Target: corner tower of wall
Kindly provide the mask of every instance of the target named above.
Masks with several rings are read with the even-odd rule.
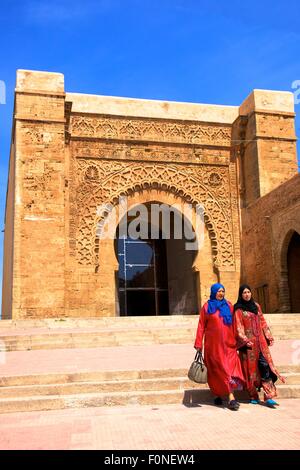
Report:
[[[7,292],[8,297],[4,299],[3,318],[21,318],[59,316],[64,315],[64,294],[65,224],[64,183],[65,155],[64,151],[65,139],[65,104],[64,79],[63,74],[22,70],[18,70],[15,94],[15,103],[13,133],[14,149],[9,178],[13,183],[7,205],[7,217],[11,222],[14,235],[12,250],[11,270],[4,273],[3,292]],[[10,199],[14,199],[14,207],[11,209]]]
[[[240,156],[240,179],[242,206],[247,206],[259,198],[267,194],[297,174],[297,165],[296,142],[294,119],[295,115],[294,108],[293,94],[289,92],[262,90],[254,90],[240,106],[238,122],[234,126],[242,126],[243,132]]]
[[[296,141],[294,122],[294,109],[293,94],[288,92],[254,90],[243,103],[240,108],[240,117],[233,123],[239,167],[239,185],[240,193],[242,234],[241,243],[241,283],[245,282],[251,285],[255,297],[266,311],[271,312],[287,310],[285,298],[288,294],[287,279],[284,283],[282,279],[288,278],[282,272],[279,249],[277,243],[280,237],[280,233],[285,231],[284,225],[289,225],[296,207],[298,194],[297,189],[298,181]]]

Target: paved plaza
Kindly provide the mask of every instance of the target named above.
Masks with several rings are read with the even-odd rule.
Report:
[[[0,415],[0,449],[68,449],[143,450],[154,449],[158,450],[205,449],[299,449],[300,435],[300,399],[279,399],[280,405],[277,409],[269,409],[262,405],[253,405],[242,403],[239,412],[233,412],[224,407],[219,408],[206,403],[188,406],[182,404],[166,405],[140,405],[82,408],[36,412],[10,413]],[[7,352],[4,363],[0,365],[0,372],[3,376],[108,370],[112,371],[123,370],[170,368],[187,368],[195,354],[191,344],[165,345],[133,346],[110,348],[21,351]],[[273,361],[279,366],[291,364],[297,359],[296,355],[295,340],[278,340],[272,348]]]
[[[235,449],[299,449],[300,435],[300,399],[285,399],[280,401],[280,406],[276,409],[269,409],[262,405],[241,404],[240,410],[236,412],[206,404],[190,407],[181,405],[137,406],[124,407],[75,409],[56,411],[4,414],[0,416],[0,449],[44,449],[79,450],[84,449],[97,450],[185,450],[216,449],[220,450]]]

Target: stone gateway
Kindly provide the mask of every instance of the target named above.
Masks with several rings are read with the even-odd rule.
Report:
[[[240,106],[208,105],[66,93],[63,74],[19,70],[17,74],[5,222],[3,293],[2,319],[24,319],[31,318],[190,314],[196,313],[209,294],[210,284],[220,282],[226,286],[226,298],[235,302],[240,281],[250,283],[263,308],[269,312],[283,311],[300,312],[300,197],[300,182],[297,165],[293,94],[288,92],[254,90]],[[149,234],[154,227],[159,237],[137,238],[121,235],[120,226],[133,220],[132,207],[139,213],[142,207],[151,209],[155,204],[177,209],[171,214],[169,237],[165,237],[160,216],[155,226],[149,218]],[[203,206],[203,230],[201,242],[192,250],[186,250],[186,239],[175,237],[175,227],[180,217],[193,227],[196,209]],[[109,220],[112,237],[99,237],[99,227]],[[184,211],[187,206],[191,209],[189,218]]]

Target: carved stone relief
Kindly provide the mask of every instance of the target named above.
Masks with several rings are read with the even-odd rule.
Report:
[[[97,265],[97,261],[99,246],[96,235],[98,219],[97,208],[100,204],[106,203],[117,204],[121,195],[126,195],[152,187],[174,194],[190,204],[202,204],[205,212],[205,221],[211,240],[213,257],[215,266],[225,268],[234,267],[235,263],[232,229],[232,220],[229,189],[229,179],[228,168],[222,167],[174,165],[152,164],[144,162],[104,161],[97,161],[89,159],[78,158],[73,160],[77,184],[71,206],[71,220],[72,230],[70,244],[73,248],[78,261],[82,265]]]
[[[160,145],[153,143],[145,145],[135,142],[115,143],[106,143],[102,141],[81,139],[72,139],[71,144],[71,152],[78,157],[101,159],[141,160],[150,162],[155,161],[162,162],[168,162],[202,164],[211,164],[221,166],[228,166],[230,161],[230,153],[229,149],[219,148],[207,148],[203,147],[166,144]]]
[[[71,116],[70,130],[72,137],[83,137],[107,139],[152,141],[161,142],[175,142],[189,144],[220,146],[230,146],[231,142],[231,127],[222,125],[212,125],[203,123],[160,120],[133,118],[132,119],[115,117],[93,117],[77,115]]]

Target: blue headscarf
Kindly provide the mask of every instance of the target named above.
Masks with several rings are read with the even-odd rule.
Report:
[[[218,310],[220,311],[220,315],[223,319],[224,324],[227,325],[231,325],[232,323],[232,315],[230,311],[230,308],[226,299],[220,300],[216,300],[216,295],[219,289],[221,288],[225,289],[223,285],[219,283],[216,283],[211,286],[211,291],[210,298],[208,301],[208,307],[207,312],[208,314],[212,314],[216,312]]]

